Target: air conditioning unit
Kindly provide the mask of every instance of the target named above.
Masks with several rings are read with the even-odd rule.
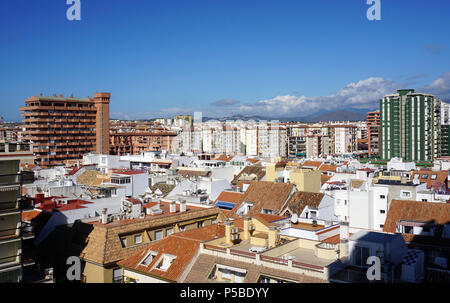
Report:
[[[238,233],[239,229],[238,231],[238,228],[233,228],[232,231],[233,234]]]

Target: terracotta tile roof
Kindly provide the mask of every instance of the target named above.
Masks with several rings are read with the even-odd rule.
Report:
[[[142,203],[141,201],[134,198],[126,198],[125,200],[129,202],[131,202],[131,203],[136,205],[137,204],[142,204]]]
[[[229,156],[229,158],[226,154],[222,154],[218,156],[215,160],[224,161],[228,162],[232,160],[231,159],[235,156]]]
[[[117,264],[133,271],[145,274],[149,274],[155,276],[175,282],[179,280],[189,264],[195,256],[199,248],[199,243],[213,239],[216,237],[225,237],[225,229],[224,225],[213,224],[209,226],[185,232],[173,234],[166,238],[153,243],[143,250],[119,262]],[[156,269],[154,267],[164,252],[177,257],[166,271],[162,270]],[[154,260],[147,266],[139,264],[150,250],[158,253]]]
[[[88,243],[79,256],[85,260],[102,264],[112,264],[118,261],[133,255],[149,245],[149,242],[123,248],[120,239],[120,235],[155,229],[164,226],[173,225],[182,222],[188,221],[199,218],[207,217],[219,214],[219,208],[205,208],[198,210],[181,213],[170,214],[163,216],[147,216],[143,219],[123,220],[113,222],[106,224],[102,224],[98,222],[91,223],[94,227],[88,238]]]
[[[358,189],[364,184],[364,180],[354,179],[352,179],[351,182],[351,187],[354,188]]]
[[[286,217],[277,215],[263,214],[258,214],[254,215],[255,218],[264,220],[265,221],[268,223],[273,223],[271,222],[277,221],[283,219],[287,218]]]
[[[255,164],[261,161],[259,159],[247,158],[247,162],[248,161],[254,164]]]
[[[105,178],[107,176],[99,174],[97,171],[91,170],[86,170],[77,178],[76,183],[88,186],[96,186],[101,184]]]
[[[448,171],[437,171],[425,170],[421,170],[419,171],[414,171],[411,175],[411,181],[413,180],[415,175],[419,175],[419,181],[422,183],[426,183],[428,189],[443,190],[447,189],[448,177]],[[435,179],[432,179],[432,176],[435,176]],[[423,177],[426,176],[426,178]]]
[[[430,236],[407,234],[402,234],[406,242],[416,242],[418,241],[424,243],[430,241],[436,245],[445,242],[450,248],[450,239],[444,239],[440,238],[440,234],[442,231],[442,226],[450,222],[450,203],[427,202],[403,200],[392,200],[389,208],[383,230],[385,232],[396,233],[396,223],[402,220],[425,222],[431,222],[437,225],[435,237]]]
[[[150,187],[150,190],[154,193],[155,191],[159,189],[162,193],[164,197],[165,196],[171,192],[175,187],[175,185],[171,184],[161,183],[157,183]]]
[[[343,165],[336,165],[326,164],[322,164],[318,169],[322,171],[336,172],[338,167],[340,167]]]
[[[34,211],[22,212],[22,215],[21,220],[24,221],[29,221],[29,222],[34,218],[38,216],[41,212],[40,210],[32,210]]]
[[[328,180],[332,178],[332,176],[324,175],[326,174],[321,174],[321,185],[325,184]]]
[[[262,209],[268,209],[273,210],[277,213],[279,213],[284,204],[287,200],[289,196],[294,188],[294,184],[284,183],[279,183],[264,181],[256,181],[252,182],[244,194],[239,201],[239,206],[244,202],[249,202],[253,203],[253,205],[248,213],[248,216],[251,216],[262,213]],[[237,207],[232,210],[232,215],[236,215]]]
[[[237,192],[226,191],[222,191],[218,197],[217,198],[215,202],[221,201],[234,203],[238,203],[240,199],[243,195],[243,193]]]
[[[410,220],[427,222],[428,221],[433,221],[437,224],[444,224],[450,221],[450,203],[425,202],[402,200],[392,200],[388,211],[383,231],[388,232],[395,232],[396,223],[401,220]]]
[[[170,235],[172,236],[170,237],[180,238],[202,242],[214,239],[217,235],[219,238],[225,236],[225,225],[223,224],[214,224],[204,227],[195,229],[188,231],[183,232]]]
[[[244,167],[235,177],[231,182],[232,184],[236,184],[240,181],[251,181],[255,180],[257,181],[262,179],[265,175],[265,171],[263,167],[259,164],[256,165]],[[255,175],[255,179],[250,179],[251,175]]]
[[[179,169],[176,173],[184,177],[207,177],[211,175],[211,171],[203,171],[184,169]]]
[[[192,268],[182,283],[214,283],[214,280],[207,279],[212,270],[214,265],[218,264],[240,268],[248,271],[244,279],[243,283],[257,283],[261,275],[266,275],[268,276],[282,278],[302,283],[325,283],[326,281],[322,279],[309,276],[296,274],[278,269],[257,265],[250,263],[217,257],[212,255],[200,254],[196,260]]]
[[[302,166],[315,167],[313,168],[318,169],[322,164],[322,162],[318,161],[310,161],[308,160],[304,162]]]
[[[170,236],[168,238],[160,240],[150,245],[145,249],[117,263],[119,265],[127,269],[141,273],[159,277],[173,282],[177,281],[196,254],[199,249],[199,242]],[[170,266],[167,270],[163,270],[155,268],[158,262],[160,262],[164,253],[176,256],[176,257]],[[150,250],[158,253],[157,255],[148,266],[142,265],[140,263],[144,257],[148,254]]]
[[[300,191],[296,191],[291,197],[284,208],[283,211],[288,208],[289,208],[290,211],[299,215],[301,214],[306,206],[317,208],[322,200],[324,195],[323,193],[316,193]]]

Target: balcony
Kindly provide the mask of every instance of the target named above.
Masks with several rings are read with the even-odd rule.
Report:
[[[31,184],[35,181],[34,174],[35,173],[31,172],[24,171],[16,174],[8,174],[0,175],[0,186],[10,186],[27,184]]]
[[[1,229],[0,232],[0,243],[9,242],[23,239],[25,240],[34,238],[34,235],[32,231],[32,225],[28,223],[22,223],[21,227],[6,229]]]

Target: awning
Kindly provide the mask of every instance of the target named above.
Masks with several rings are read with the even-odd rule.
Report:
[[[215,206],[217,206],[217,207],[230,210],[234,208],[235,204],[233,203],[220,201],[216,203]]]

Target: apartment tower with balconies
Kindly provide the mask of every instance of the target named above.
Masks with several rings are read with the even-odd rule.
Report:
[[[24,135],[28,142],[32,142],[34,147],[33,151],[36,157],[36,163],[43,168],[76,163],[76,161],[82,159],[83,154],[94,151],[104,154],[109,154],[109,109],[110,93],[96,93],[93,98],[81,98],[58,96],[33,96],[25,100],[25,107],[20,108],[24,117],[25,129]]]

